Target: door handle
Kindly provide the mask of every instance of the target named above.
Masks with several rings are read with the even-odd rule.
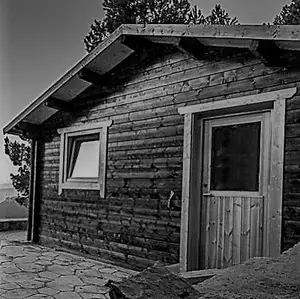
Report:
[[[213,196],[212,193],[204,193],[201,195],[206,196]]]

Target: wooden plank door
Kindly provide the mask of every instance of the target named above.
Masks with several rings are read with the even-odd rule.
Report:
[[[270,112],[220,117],[201,120],[204,127],[201,207],[200,234],[200,269],[221,268],[240,263],[252,257],[263,255],[264,238],[266,238],[266,213],[268,194],[269,170],[270,135]]]

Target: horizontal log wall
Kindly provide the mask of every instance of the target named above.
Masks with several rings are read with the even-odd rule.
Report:
[[[40,159],[40,202],[41,216],[39,230],[41,242],[54,242],[62,246],[84,251],[105,258],[115,259],[135,266],[144,267],[158,260],[168,263],[175,263],[179,260],[182,163],[183,135],[183,116],[178,114],[177,109],[182,106],[275,90],[299,85],[300,71],[288,71],[273,67],[266,67],[258,60],[242,53],[232,58],[217,61],[207,60],[195,60],[185,55],[171,51],[162,57],[154,59],[152,63],[142,66],[134,65],[135,57],[128,61],[128,66],[119,70],[119,77],[114,82],[114,87],[108,87],[104,90],[93,87],[78,97],[77,102],[80,108],[76,114],[65,114],[57,113],[44,127],[50,131],[54,128],[92,121],[113,120],[108,137],[107,186],[106,199],[99,198],[99,191],[64,190],[62,195],[58,197],[58,182],[60,137],[52,131],[49,140],[44,143]],[[300,238],[300,170],[299,166],[300,150],[300,94],[287,102],[284,198],[284,248],[293,244]],[[170,203],[168,199],[172,190],[175,194]],[[152,57],[159,57],[157,53]]]

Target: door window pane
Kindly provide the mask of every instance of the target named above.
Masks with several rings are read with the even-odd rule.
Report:
[[[251,191],[258,191],[259,187],[259,170],[260,140],[261,122],[255,122],[251,123],[214,127],[212,129],[212,150],[211,163],[211,189],[214,190]]]

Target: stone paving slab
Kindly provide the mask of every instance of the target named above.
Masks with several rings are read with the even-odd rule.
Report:
[[[0,299],[59,299],[109,299],[109,289],[105,285],[109,279],[118,282],[132,275],[137,274],[137,272],[105,263],[63,252],[25,242],[17,242],[10,238],[4,238],[0,234]]]

